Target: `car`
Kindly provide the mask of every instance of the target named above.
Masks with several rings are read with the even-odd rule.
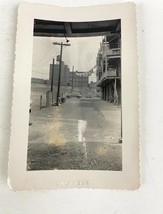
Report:
[[[68,98],[78,98],[78,99],[82,97],[80,93],[76,92],[72,92],[74,93],[68,94],[65,96]]]
[[[93,95],[89,94],[85,97],[88,98],[92,98],[92,96]]]

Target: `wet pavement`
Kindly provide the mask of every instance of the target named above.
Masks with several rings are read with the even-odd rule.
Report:
[[[120,107],[114,106],[113,104],[94,98],[83,98],[79,99],[67,99],[66,103],[59,106],[50,107],[39,110],[33,108],[30,119],[32,126],[29,126],[29,138],[27,164],[27,170],[43,170],[66,169],[78,169],[101,170],[110,170],[117,171],[122,170],[122,146],[119,142],[121,135],[121,111]]]

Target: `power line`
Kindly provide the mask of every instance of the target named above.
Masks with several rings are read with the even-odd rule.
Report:
[[[54,56],[52,56],[52,57],[41,64],[34,67],[34,68],[38,68],[45,65],[45,64],[50,63],[48,62],[54,58]]]
[[[49,51],[51,52],[47,52],[39,61],[36,65],[33,65],[33,67],[37,67],[42,65],[43,62],[41,61],[54,51],[53,48]],[[38,63],[42,62],[41,63],[41,64]],[[53,57],[52,56],[52,58],[53,58]]]
[[[46,73],[38,72],[33,71],[35,72],[32,73],[39,74],[48,75]]]
[[[37,66],[38,67],[44,66],[45,64],[50,63],[50,59],[51,61],[54,57],[53,55],[51,58],[44,62],[44,63]],[[36,66],[35,65],[35,67],[36,67]]]

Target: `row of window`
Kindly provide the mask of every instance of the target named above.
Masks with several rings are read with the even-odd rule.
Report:
[[[73,78],[73,81],[76,82],[88,82],[88,79],[84,78],[86,79]],[[72,79],[69,80],[72,81]]]

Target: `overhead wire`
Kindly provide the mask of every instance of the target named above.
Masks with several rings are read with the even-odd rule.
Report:
[[[37,61],[37,64],[33,65],[33,68],[38,67],[42,65],[42,62],[44,65],[44,62],[41,61],[48,56],[50,53],[50,56],[53,50],[54,52],[53,48],[49,51],[42,57],[41,58],[38,63]],[[40,62],[41,62],[41,63],[40,64]]]
[[[54,56],[51,57],[51,58],[45,61],[44,63],[37,66],[37,67],[33,68],[33,70],[35,70],[35,68],[37,68],[36,70],[39,69],[39,67],[46,65],[47,63],[50,63],[50,60],[52,60],[54,58]],[[38,67],[38,68],[37,67]]]

